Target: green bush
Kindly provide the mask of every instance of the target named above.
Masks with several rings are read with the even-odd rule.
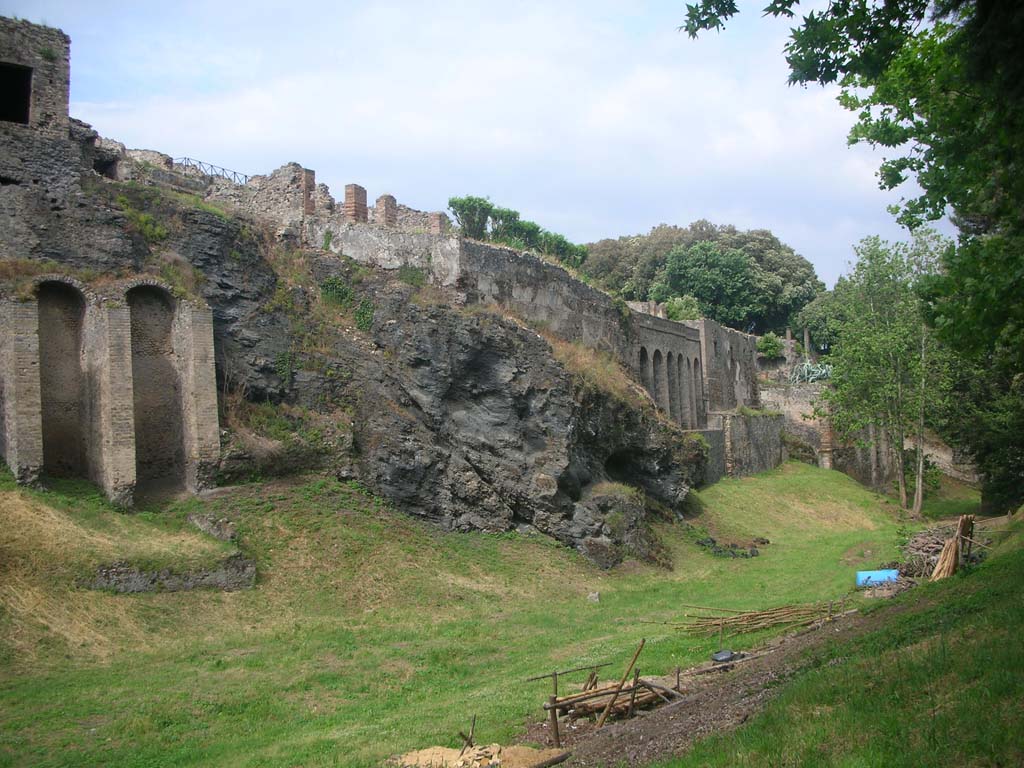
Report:
[[[665,303],[665,309],[667,318],[674,321],[693,320],[698,320],[702,316],[698,302],[693,296],[687,295],[683,295],[670,298]]]
[[[359,305],[355,312],[355,322],[358,329],[362,331],[367,332],[371,329],[374,316],[375,308],[372,302],[368,299],[363,299]]]
[[[757,353],[768,359],[776,359],[784,356],[784,344],[782,339],[773,332],[769,331],[759,338],[757,342]]]
[[[322,298],[326,303],[345,308],[349,307],[352,303],[354,299],[354,292],[351,286],[341,277],[334,276],[329,277],[322,281],[320,285]]]
[[[323,233],[322,250],[326,251],[330,251],[330,246],[332,242],[333,236],[333,231],[328,230]]]
[[[398,277],[400,281],[414,287],[422,287],[426,282],[426,275],[422,269],[409,265],[401,265],[398,270]]]
[[[130,229],[138,234],[149,244],[157,243],[167,238],[168,230],[151,215],[134,208],[130,200],[123,194],[116,197],[116,204],[121,207],[127,218]]]

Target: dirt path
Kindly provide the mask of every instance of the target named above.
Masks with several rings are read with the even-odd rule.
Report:
[[[856,636],[877,624],[876,618],[852,614],[817,629],[780,638],[749,654],[752,658],[763,651],[770,651],[763,656],[738,663],[729,670],[692,677],[683,681],[683,699],[637,715],[632,719],[609,724],[599,731],[595,731],[592,723],[583,720],[562,729],[562,745],[573,754],[564,766],[596,766],[641,765],[684,752],[696,740],[712,734],[726,732],[740,725],[762,708],[779,689],[779,683],[784,682],[807,665],[813,652],[834,642]],[[539,743],[551,743],[546,723],[537,723],[528,728],[528,738]]]

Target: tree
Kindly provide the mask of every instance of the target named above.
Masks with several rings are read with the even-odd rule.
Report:
[[[842,436],[853,440],[871,427],[881,429],[894,456],[901,507],[908,507],[908,492],[902,468],[906,465],[905,444],[910,437],[915,442],[913,512],[919,514],[923,500],[924,458],[923,447],[925,426],[939,409],[945,389],[945,356],[939,352],[935,336],[925,324],[920,299],[915,289],[923,275],[934,271],[943,242],[931,233],[920,233],[911,246],[891,245],[877,238],[867,238],[855,249],[858,257],[852,273],[835,289],[834,300],[841,309],[836,326],[836,345],[828,360],[832,365],[831,386],[823,393],[833,425]]]
[[[449,199],[449,207],[463,235],[478,240],[484,240],[487,236],[487,226],[489,218],[494,208],[493,204],[486,198],[470,196],[463,197],[453,197]]]
[[[748,282],[757,299],[751,303],[759,308],[755,312],[738,316],[733,327],[761,332],[772,330],[782,332],[798,311],[824,288],[809,262],[767,230],[740,231],[731,226],[718,226],[702,219],[686,227],[659,225],[648,234],[601,241],[591,245],[584,270],[598,285],[628,300],[649,300],[664,302],[675,296],[690,294],[697,296],[696,291],[678,283],[672,284],[667,273],[668,256],[676,248],[688,249],[701,243],[711,244],[720,251],[739,251],[749,258]],[[720,317],[736,314],[728,309],[712,312],[707,316]]]
[[[690,294],[697,300],[702,315],[732,327],[743,327],[754,316],[761,312],[751,259],[743,252],[734,248],[723,248],[715,243],[704,241],[688,248],[678,246],[669,252],[664,271],[665,282],[674,295]]]

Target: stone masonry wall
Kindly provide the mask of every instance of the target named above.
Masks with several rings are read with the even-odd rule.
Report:
[[[723,416],[726,472],[731,476],[747,476],[768,470],[781,464],[784,458],[782,435],[784,419],[781,415],[757,415],[729,414]]]
[[[69,126],[70,38],[59,30],[34,24],[24,21],[0,17],[0,63],[31,69],[31,97],[28,123],[24,129],[57,137],[67,138]]]

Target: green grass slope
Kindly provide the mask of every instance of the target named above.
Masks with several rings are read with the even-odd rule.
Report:
[[[761,713],[738,731],[704,740],[682,758],[661,763],[662,768],[698,766],[876,766],[916,768],[920,766],[1024,766],[1024,645],[1021,641],[1024,609],[1020,588],[1024,580],[1024,526],[1016,524],[1014,535],[981,566],[904,594],[892,604],[878,607],[881,627],[853,641],[831,644],[812,661],[812,669],[796,679]]]
[[[664,524],[660,532],[674,563],[673,571],[633,563],[602,573],[573,552],[536,536],[447,533],[394,511],[353,484],[322,480],[240,487],[214,500],[182,502],[165,511],[126,516],[109,509],[79,485],[40,495],[0,482],[0,765],[253,766],[376,765],[387,756],[431,744],[451,745],[474,713],[481,741],[510,741],[530,718],[540,719],[549,683],[524,683],[530,675],[593,662],[624,664],[642,636],[648,641],[638,666],[646,673],[661,673],[705,659],[715,641],[685,637],[667,626],[641,622],[678,620],[682,602],[745,609],[838,598],[850,590],[855,569],[893,558],[901,530],[893,505],[841,474],[792,463],[758,477],[724,481],[697,494],[689,526]],[[199,509],[235,519],[243,551],[257,560],[261,575],[252,591],[124,595],[87,591],[74,585],[81,573],[113,559],[199,562],[224,555],[226,546],[189,529],[184,517]],[[706,531],[725,541],[764,536],[772,541],[756,559],[718,559],[693,543]],[[750,636],[732,643],[741,648],[758,640]]]

